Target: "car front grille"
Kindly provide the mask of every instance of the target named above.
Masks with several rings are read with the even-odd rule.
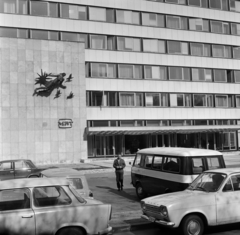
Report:
[[[155,206],[147,204],[145,205],[146,209],[145,210],[149,212],[155,213],[159,213],[159,207],[157,206]]]

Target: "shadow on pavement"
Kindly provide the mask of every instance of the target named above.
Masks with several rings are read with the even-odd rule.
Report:
[[[205,230],[205,234],[207,235],[207,234],[211,235],[209,234],[217,234],[225,232],[230,232],[228,233],[232,235],[235,234],[240,234],[240,223],[236,223],[232,224],[224,225],[219,226],[209,227]],[[239,231],[236,231],[237,229]],[[235,231],[233,231],[234,229]]]
[[[106,189],[110,192],[115,194],[119,196],[121,196],[130,200],[135,201],[139,201],[136,195],[134,195],[135,193],[135,189],[123,189],[123,191],[119,191],[116,189],[110,187],[102,186],[96,186],[97,188]]]

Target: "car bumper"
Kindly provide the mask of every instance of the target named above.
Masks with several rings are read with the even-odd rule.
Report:
[[[158,220],[152,217],[148,217],[147,215],[143,215],[140,217],[150,222],[156,223],[167,227],[172,227],[176,224],[172,222],[162,221],[164,220]]]
[[[112,231],[112,227],[108,225],[109,226],[105,229],[99,232],[98,235],[107,234],[111,232]]]

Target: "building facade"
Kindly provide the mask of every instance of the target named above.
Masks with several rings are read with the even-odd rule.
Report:
[[[240,109],[240,0],[157,0],[153,1],[139,0],[58,0],[44,1],[22,0],[0,0],[1,94],[1,127],[0,155],[4,158],[23,157],[32,158],[36,161],[77,161],[88,158],[113,156],[117,154],[132,155],[139,149],[147,147],[165,146],[192,147],[212,149],[223,151],[234,151],[239,149]],[[46,96],[40,95],[32,96],[31,92],[44,85],[35,83],[41,72],[46,75],[53,74],[65,74],[63,84],[71,84],[65,89],[55,88],[51,95]],[[31,148],[28,141],[28,123],[23,129],[16,131],[13,123],[28,120],[28,101],[36,112],[30,116],[36,124],[31,128],[32,142],[38,142]],[[51,110],[54,106],[64,111],[53,114],[44,110],[45,105]],[[72,128],[60,128],[59,125],[64,124],[67,119],[72,121]],[[43,138],[46,125],[48,126],[48,138]],[[22,98],[22,89],[29,95]],[[52,82],[56,77],[44,77]],[[62,96],[54,98],[60,90]],[[20,110],[27,110],[24,117]],[[29,59],[33,67],[29,70]],[[45,119],[54,124],[47,125]],[[67,98],[72,89],[72,97]],[[65,83],[71,74],[70,82]],[[27,62],[21,64],[22,58]]]

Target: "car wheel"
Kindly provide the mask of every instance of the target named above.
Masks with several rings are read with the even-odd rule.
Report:
[[[184,235],[202,235],[204,230],[204,224],[202,220],[199,216],[195,215],[188,215],[190,216],[186,216],[182,222],[182,230]]]
[[[76,227],[67,227],[69,228],[64,228],[60,230],[57,234],[58,235],[85,235],[84,231]]]
[[[136,186],[136,193],[138,197],[140,200],[145,198],[146,196],[147,195],[142,186],[139,182]]]

